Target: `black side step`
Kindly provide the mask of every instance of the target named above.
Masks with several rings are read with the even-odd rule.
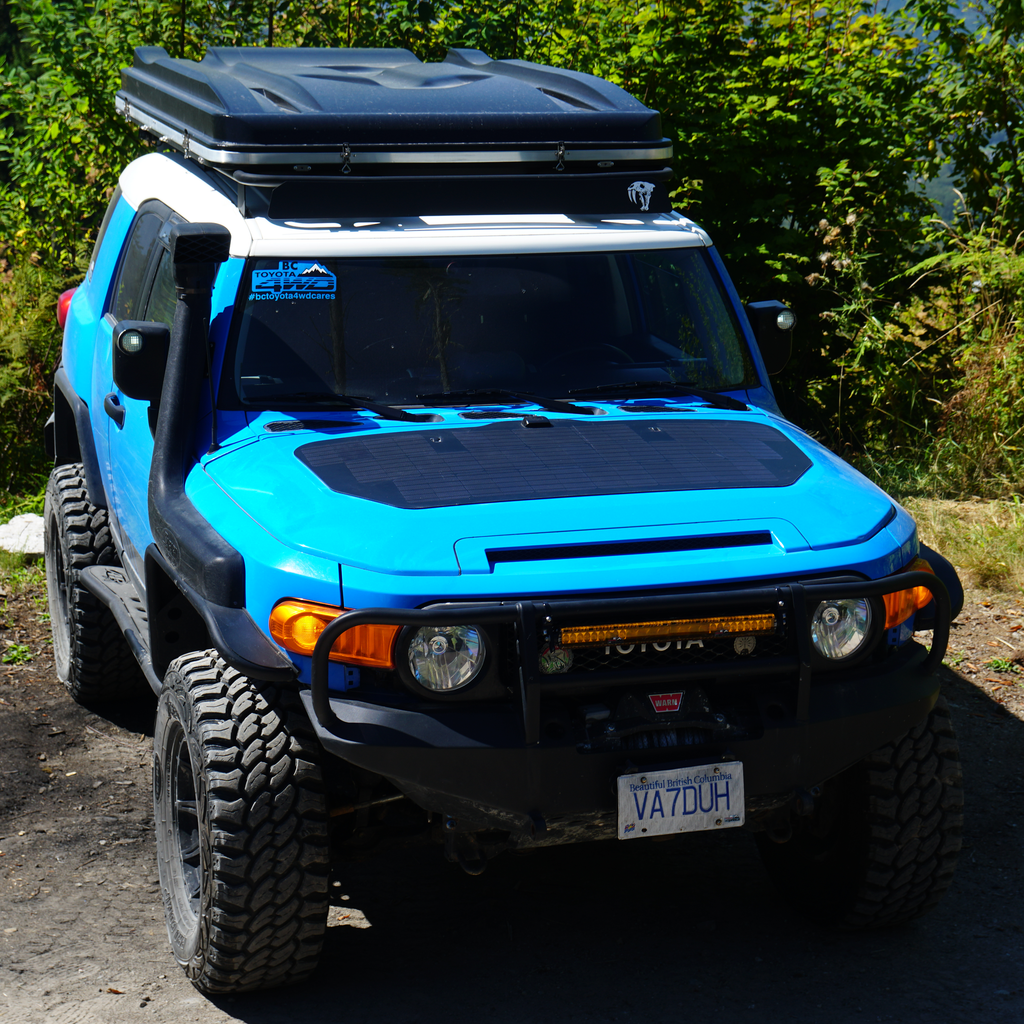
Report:
[[[148,618],[145,606],[122,568],[98,565],[79,570],[79,583],[110,610],[140,666],[151,688],[159,695],[163,682],[155,672],[147,643],[149,633]]]

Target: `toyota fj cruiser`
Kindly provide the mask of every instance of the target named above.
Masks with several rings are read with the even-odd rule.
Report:
[[[372,838],[421,832],[473,874],[502,851],[606,838],[631,839],[747,827],[781,891],[815,919],[848,928],[897,924],[929,910],[949,884],[959,848],[961,801],[957,747],[935,675],[962,592],[950,563],[920,546],[912,518],[896,503],[779,414],[768,379],[788,358],[793,315],[778,302],[741,303],[707,234],[668,203],[670,149],[656,113],[601,79],[459,49],[428,65],[406,51],[211,49],[199,64],[140,48],[115,102],[157,147],[127,167],[103,221],[89,272],[69,303],[47,441],[55,462],[46,500],[46,562],[57,671],[74,698],[86,703],[127,699],[147,685],[159,696],[154,743],[154,808],[160,879],[172,951],[199,990],[218,993],[296,981],[315,967],[325,932],[331,855]]]

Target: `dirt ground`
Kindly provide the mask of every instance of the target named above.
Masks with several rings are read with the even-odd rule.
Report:
[[[962,746],[967,804],[964,849],[954,886],[937,910],[912,926],[889,932],[844,935],[814,929],[785,908],[765,878],[748,836],[741,831],[662,842],[602,843],[499,857],[479,879],[466,876],[431,846],[396,849],[349,864],[335,905],[322,966],[312,982],[296,989],[212,1001],[194,990],[170,957],[157,887],[149,791],[152,707],[105,717],[74,705],[54,677],[40,590],[0,596],[0,639],[10,663],[0,665],[0,1019],[11,1024],[117,1024],[147,1020],[161,1024],[335,1020],[394,1024],[468,1020],[551,1022],[740,1020],[819,1024],[872,1021],[1020,1024],[1024,1016],[1024,606],[1015,600],[972,594],[953,633],[944,684]]]

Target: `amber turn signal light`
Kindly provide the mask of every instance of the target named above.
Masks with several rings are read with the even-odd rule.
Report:
[[[270,618],[270,632],[274,639],[287,650],[310,657],[321,634],[327,626],[347,609],[318,603],[293,600],[285,600],[275,605]],[[353,665],[387,669],[394,669],[393,647],[401,627],[392,625],[362,624],[347,630],[334,642],[329,655],[330,660]]]
[[[886,611],[885,629],[893,628],[906,621],[911,615],[931,602],[933,594],[925,587],[915,587],[884,595],[883,600]],[[934,574],[934,570],[925,559],[917,557],[902,571],[922,571]]]

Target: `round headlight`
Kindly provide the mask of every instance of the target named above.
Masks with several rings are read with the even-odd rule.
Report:
[[[776,323],[779,330],[786,331],[790,331],[795,327],[796,321],[796,316],[790,309],[783,309],[778,313]]]
[[[821,601],[812,616],[811,633],[813,645],[819,654],[830,660],[838,660],[848,658],[860,649],[868,637],[871,620],[871,607],[866,599],[840,599]]]
[[[482,669],[486,653],[486,648],[483,635],[476,626],[421,627],[410,639],[408,647],[408,663],[411,674],[418,684],[429,690],[437,692],[449,692],[466,686],[476,678]]]

